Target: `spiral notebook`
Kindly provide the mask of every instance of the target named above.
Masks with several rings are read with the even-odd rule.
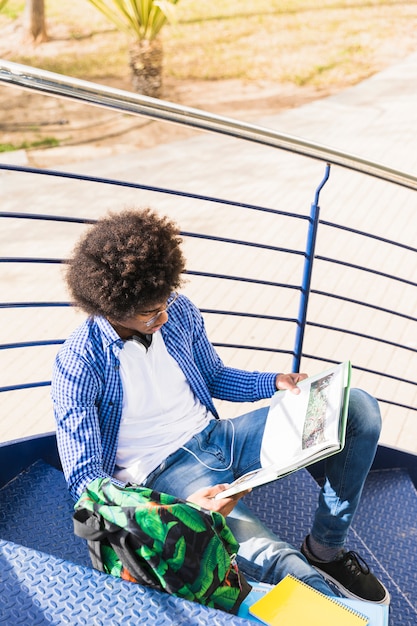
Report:
[[[306,624],[310,626],[367,626],[369,622],[367,617],[350,607],[342,604],[314,589],[291,575],[287,575],[284,579],[251,606],[249,608],[249,613],[269,626],[290,626]]]

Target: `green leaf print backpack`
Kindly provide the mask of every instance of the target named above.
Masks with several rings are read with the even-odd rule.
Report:
[[[107,478],[99,478],[91,483],[76,504],[73,518],[75,534],[87,540],[93,567],[108,574],[165,591],[170,594],[214,608],[236,614],[241,603],[252,589],[238,569],[235,558],[239,545],[221,514],[203,509],[199,506],[147,488],[136,486],[118,487]]]

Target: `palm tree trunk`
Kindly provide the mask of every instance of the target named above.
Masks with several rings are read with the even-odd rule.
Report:
[[[28,40],[38,43],[46,42],[49,39],[46,31],[45,12],[45,0],[26,0],[24,17],[25,27],[25,33]]]
[[[130,65],[132,76],[132,87],[135,92],[152,97],[160,97],[162,90],[162,73],[163,55],[162,42],[158,37],[151,40],[145,39],[136,41],[131,47],[129,52],[130,56]]]

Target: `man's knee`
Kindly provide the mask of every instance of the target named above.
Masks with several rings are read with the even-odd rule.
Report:
[[[379,438],[382,424],[381,414],[377,400],[364,390],[353,388],[350,392],[348,418],[353,428],[363,436]]]

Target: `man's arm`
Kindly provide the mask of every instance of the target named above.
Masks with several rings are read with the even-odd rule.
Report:
[[[110,413],[116,409],[108,402],[103,400],[101,388],[103,384],[93,367],[69,348],[65,347],[58,355],[55,362],[52,380],[52,395],[56,425],[56,432],[59,453],[64,473],[70,492],[74,499],[78,499],[87,484],[97,478],[109,476],[111,463],[103,459],[102,438],[99,421],[98,410],[99,398],[101,402],[102,410],[108,413],[106,422],[111,425]],[[108,442],[112,440],[111,431],[106,438]]]
[[[215,398],[239,402],[254,401],[270,397],[278,390],[288,389],[295,393],[299,393],[297,383],[306,378],[308,374],[302,373],[277,374],[272,372],[249,371],[225,366],[208,338],[205,328],[204,321],[197,308],[194,312],[194,354],[199,368],[207,381],[210,391]]]

